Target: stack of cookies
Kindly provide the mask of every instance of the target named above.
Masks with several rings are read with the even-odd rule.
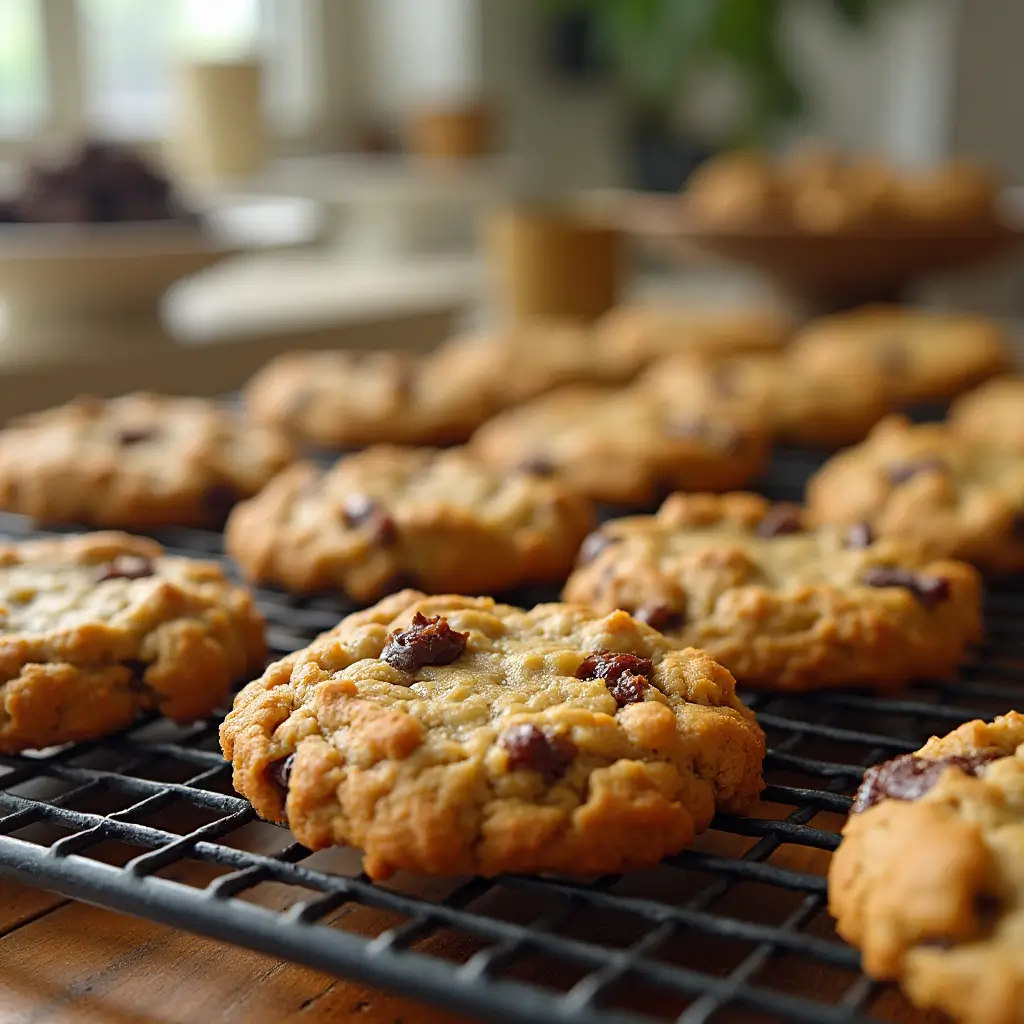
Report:
[[[178,721],[215,714],[235,683],[246,682],[220,729],[236,787],[266,819],[287,824],[306,847],[357,846],[374,880],[404,869],[433,874],[524,872],[610,873],[650,866],[682,849],[721,812],[747,813],[763,789],[764,734],[736,688],[792,693],[851,686],[889,692],[924,677],[949,677],[983,633],[981,573],[1024,572],[1024,381],[1000,375],[1008,363],[1001,332],[982,318],[877,308],[811,323],[793,337],[777,316],[703,315],[639,308],[617,310],[593,330],[553,323],[449,342],[431,356],[297,352],[276,360],[248,385],[243,415],[212,402],[150,395],[84,400],[14,422],[0,433],[0,507],[35,518],[99,528],[223,530],[225,551],[248,582],[300,595],[332,593],[352,612],[310,645],[266,667],[264,624],[250,593],[216,563],[171,556],[152,540],[103,531],[0,546],[0,753],[102,737],[156,711]],[[863,948],[869,972],[903,979],[912,998],[977,1020],[1012,1021],[1024,990],[1024,963],[1010,942],[1024,918],[1012,902],[1021,843],[1024,718],[1009,714],[988,727],[977,722],[867,776],[834,866],[833,908],[843,934]],[[804,504],[775,504],[743,489],[761,472],[774,439],[850,447],[831,457],[809,483]],[[937,974],[970,982],[990,947],[1006,954],[1005,979],[979,1018],[961,1001],[962,984],[936,985]],[[947,422],[914,425],[892,409],[957,397]],[[943,867],[917,833],[947,843],[967,882],[945,892]],[[658,512],[599,520],[597,504],[649,507],[664,498]],[[562,598],[537,605],[521,597],[538,586]],[[352,449],[326,463],[305,445]]]

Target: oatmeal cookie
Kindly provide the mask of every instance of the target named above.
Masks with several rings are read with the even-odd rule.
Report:
[[[738,352],[779,350],[788,342],[792,326],[782,314],[768,310],[707,310],[636,304],[617,307],[604,316],[595,327],[597,345],[605,359],[614,360],[616,365],[629,364],[637,372],[658,357],[681,354],[700,354],[710,358],[724,357]]]
[[[580,494],[610,504],[643,505],[674,489],[726,490],[743,485],[762,470],[769,452],[769,436],[763,425],[736,409],[725,410],[695,402],[662,399],[639,388],[617,391],[595,387],[578,386],[562,389],[493,418],[472,437],[469,448],[487,464],[549,474]]]
[[[1012,712],[989,723],[973,720],[943,738],[934,737],[913,755],[904,755],[867,772],[829,872],[829,905],[841,936],[862,950],[864,969],[875,978],[897,980],[918,1007],[943,1011],[965,1024],[1023,1024],[1024,1006],[1024,715]]]
[[[276,663],[240,693],[221,729],[222,748],[233,766],[235,786],[265,819],[288,823],[297,840],[312,849],[342,844],[362,848],[366,873],[378,880],[404,868],[429,874],[540,872],[600,874],[648,866],[684,847],[709,824],[716,810],[743,812],[762,790],[763,733],[735,694],[733,678],[702,651],[683,648],[622,612],[601,617],[584,608],[550,604],[525,611],[482,598],[434,597],[406,590],[346,619],[310,646]]]
[[[348,447],[384,442],[419,444],[448,444],[462,441],[495,410],[489,392],[459,369],[453,374],[450,361],[436,364],[428,357],[399,352],[297,351],[278,356],[252,378],[245,390],[245,408],[255,418],[284,430],[299,440],[327,447]]]
[[[957,399],[950,410],[948,421],[951,430],[959,436],[975,442],[1009,449],[1024,454],[1024,377],[1003,376],[993,379]]]
[[[209,715],[227,696],[231,682],[260,670],[265,660],[264,626],[247,591],[230,583],[216,563],[164,556],[157,543],[117,532],[0,544],[0,751],[6,753],[95,738],[127,726],[143,712],[155,710],[180,722]]]
[[[567,583],[562,598],[604,611],[623,608],[676,640],[704,649],[742,683],[776,690],[803,690],[844,685],[895,687],[922,676],[950,674],[970,644],[981,636],[981,589],[977,571],[961,562],[932,560],[913,546],[874,538],[867,527],[808,529],[798,506],[771,503],[753,494],[734,493],[722,496],[677,494],[669,498],[656,515],[611,520],[588,538],[581,549],[580,564]]]
[[[807,491],[808,510],[815,522],[841,524],[868,523],[877,536],[921,543],[935,554],[961,559],[993,572],[1012,572],[1024,569],[1024,454],[981,444],[955,434],[947,424],[913,425],[902,416],[890,416],[880,423],[862,444],[833,456],[810,480]]]
[[[523,584],[560,580],[568,572],[580,542],[594,523],[590,504],[554,481],[527,472],[509,473],[474,460],[461,449],[417,449],[380,445],[343,458],[325,472],[309,463],[295,464],[274,480],[258,497],[237,507],[226,527],[225,547],[251,581],[279,584],[296,593],[338,588],[357,602],[373,601],[414,579],[418,587],[434,592],[495,592]]]
[[[295,456],[292,446],[277,430],[241,421],[229,411],[207,400],[159,396],[139,393],[106,401],[85,397],[60,407],[18,419],[0,432],[0,508],[46,521],[144,529],[166,526],[221,527],[232,504],[255,493]]]
[[[980,316],[870,305],[855,311],[816,319],[795,336],[790,352],[793,365],[799,372],[815,373],[846,380],[849,387],[859,387],[863,378],[884,377],[890,401],[894,407],[920,402],[945,401],[1007,368],[1010,360],[1006,334],[996,323]]]

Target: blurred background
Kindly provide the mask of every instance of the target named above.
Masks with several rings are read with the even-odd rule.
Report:
[[[161,164],[188,207],[220,217],[234,234],[203,266],[179,263],[160,278],[163,328],[178,342],[274,337],[278,348],[292,343],[429,346],[456,324],[493,315],[480,225],[502,204],[587,200],[590,209],[634,240],[649,233],[630,196],[679,193],[692,171],[711,156],[738,146],[784,151],[808,139],[905,168],[928,167],[959,153],[984,162],[1009,186],[1024,178],[1024,136],[1013,129],[1024,72],[1014,48],[1024,28],[1024,6],[1013,0],[216,0],[0,0],[0,187],[16,194],[33,163],[55,146],[86,138],[130,144]],[[777,294],[765,258],[716,261],[631,243],[622,293],[661,292],[726,300]],[[907,275],[913,297],[1015,317],[1024,303],[1022,264],[1007,255],[952,275]],[[19,309],[20,340],[0,349],[20,364],[68,359],[80,342],[41,340],[39,309],[25,317],[28,270],[10,270],[26,250],[0,234],[0,298]],[[47,272],[50,281],[76,275],[64,251]],[[101,318],[107,334],[121,315]]]

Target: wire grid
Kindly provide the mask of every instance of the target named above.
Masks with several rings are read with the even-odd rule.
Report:
[[[490,1021],[553,1022],[725,1021],[735,1019],[846,1024],[888,1019],[896,997],[859,973],[859,956],[835,937],[826,911],[826,862],[864,766],[917,747],[931,732],[945,732],[965,720],[1024,706],[1024,641],[1016,634],[1024,593],[1006,590],[987,594],[988,638],[952,681],[923,683],[891,698],[853,690],[800,697],[745,693],[770,738],[763,802],[750,818],[721,815],[692,848],[651,871],[586,881],[547,878],[430,880],[397,878],[385,886],[369,882],[350,851],[311,852],[293,842],[287,830],[261,822],[231,788],[229,770],[219,754],[216,720],[181,728],[155,718],[106,740],[0,760],[0,875],[391,990]],[[275,657],[303,645],[350,609],[329,598],[299,599],[262,589],[257,601],[268,618]],[[798,499],[817,458],[792,450],[777,457],[760,490],[777,500]],[[172,553],[222,558],[219,533],[175,529],[158,537]],[[17,516],[0,516],[0,533],[24,538],[35,531]]]

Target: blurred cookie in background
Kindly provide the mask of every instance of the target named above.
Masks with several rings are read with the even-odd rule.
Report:
[[[469,448],[486,463],[512,470],[530,471],[562,481],[573,490],[602,503],[635,506],[648,505],[672,489],[726,490],[741,486],[762,471],[770,449],[768,433],[757,417],[718,410],[699,401],[666,401],[637,387],[619,390],[583,385],[563,388],[497,416],[476,432]]]
[[[949,427],[958,435],[970,440],[1024,453],[1024,376],[1001,376],[993,379],[958,398],[951,407],[948,419]]]
[[[945,401],[1006,369],[1011,359],[1006,332],[995,322],[979,315],[942,312],[873,304],[848,312],[813,320],[794,337],[788,354],[797,373],[855,380],[863,376],[882,375],[890,403],[894,408],[916,403]]]

